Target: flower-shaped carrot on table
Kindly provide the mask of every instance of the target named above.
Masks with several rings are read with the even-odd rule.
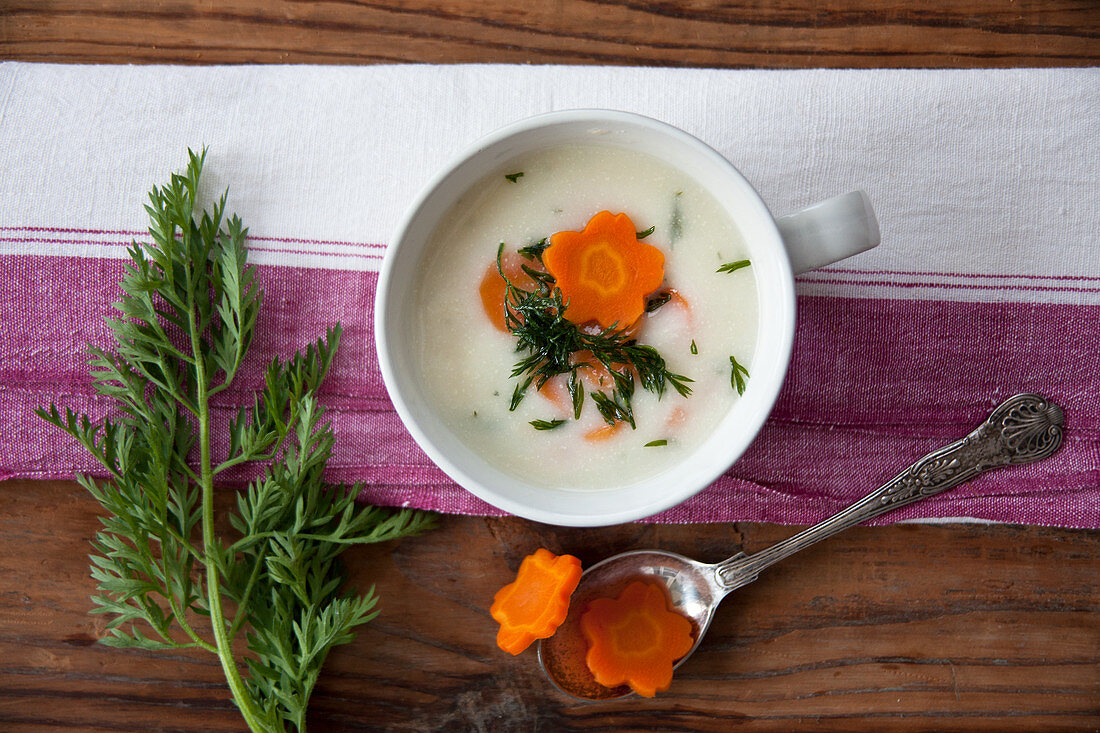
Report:
[[[558,556],[541,547],[522,561],[515,581],[505,586],[495,594],[489,613],[500,625],[496,643],[503,650],[515,655],[523,652],[534,640],[551,637],[565,619],[568,611],[570,597],[581,576],[580,560],[570,555]]]
[[[692,623],[683,615],[669,610],[665,591],[653,582],[634,581],[616,598],[601,598],[591,602],[580,620],[580,628],[589,646],[586,658],[587,665],[597,682],[607,687],[615,687],[626,683],[640,696],[651,697],[670,686],[674,663],[690,651],[694,644]]]
[[[664,255],[659,249],[638,240],[635,226],[627,215],[601,211],[591,218],[582,231],[563,231],[551,235],[549,247],[542,253],[542,261],[567,302],[565,317],[578,326],[594,320],[602,328],[627,329],[639,320],[645,309],[646,297],[661,287],[664,277]]]

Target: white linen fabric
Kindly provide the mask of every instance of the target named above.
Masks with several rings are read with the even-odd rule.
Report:
[[[636,111],[681,127],[716,148],[743,172],[777,215],[854,188],[866,189],[882,222],[883,246],[844,263],[841,269],[800,277],[802,295],[1097,304],[1100,298],[1100,69],[743,71],[688,69],[474,65],[339,67],[264,66],[204,67],[46,65],[6,62],[0,66],[0,220],[7,231],[79,229],[64,237],[0,237],[0,252],[125,257],[124,248],[102,241],[101,234],[144,230],[144,215],[134,204],[170,170],[183,167],[185,147],[210,146],[206,181],[212,193],[232,182],[230,208],[253,226],[255,263],[361,270],[378,269],[380,252],[410,201],[435,172],[482,135],[519,118],[558,109],[597,107]],[[264,251],[265,234],[281,244]]]

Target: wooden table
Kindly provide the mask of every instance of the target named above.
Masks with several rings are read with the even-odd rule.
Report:
[[[653,545],[714,562],[738,550],[755,551],[793,532],[790,528],[757,524],[617,527],[591,530],[555,529],[518,520],[444,517],[438,530],[424,537],[353,551],[349,559],[358,586],[379,585],[383,612],[352,644],[333,653],[312,705],[313,730],[475,731],[666,730],[1100,730],[1100,532],[1013,526],[913,525],[856,529],[789,560],[726,601],[700,653],[679,670],[672,691],[653,699],[576,705],[550,691],[529,652],[515,659],[496,650],[487,609],[492,593],[513,573],[521,556],[539,546],[575,553],[586,563],[621,550]],[[298,2],[180,0],[134,3],[87,0],[0,0],[0,58],[55,62],[272,63],[482,62],[634,64],[743,67],[958,67],[1095,65],[1100,57],[1100,10],[1088,0],[972,0],[924,3],[793,0],[731,4],[692,0],[644,3],[627,0],[558,0],[525,4],[514,0],[422,0]],[[74,482],[9,481],[0,486],[0,720],[4,729],[237,731],[243,728],[211,655],[122,652],[93,644],[103,631],[102,618],[89,616],[88,543],[97,526],[95,505]]]

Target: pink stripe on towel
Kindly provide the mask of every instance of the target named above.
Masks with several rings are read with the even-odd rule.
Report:
[[[1066,407],[1066,435],[1062,452],[1041,464],[999,472],[881,519],[959,517],[1076,527],[1100,527],[1100,377],[1096,347],[1100,340],[1100,306],[801,297],[796,346],[786,385],[763,433],[731,471],[697,497],[655,518],[659,521],[769,521],[802,524],[818,520],[872,489],[928,450],[968,432],[1001,399],[1022,390],[1044,393]],[[373,347],[372,308],[376,273],[261,266],[257,280],[267,293],[251,355],[236,388],[217,405],[222,420],[261,379],[261,364],[277,353],[285,356],[321,334],[335,320],[344,324],[344,342],[322,396],[338,436],[330,478],[335,481],[365,481],[363,497],[378,503],[413,506],[458,513],[499,513],[460,489],[428,461],[401,426],[384,391]],[[95,468],[79,447],[33,415],[33,408],[51,401],[99,416],[111,405],[92,391],[85,364],[85,343],[106,345],[110,339],[102,317],[115,299],[122,261],[79,258],[0,255],[5,278],[0,295],[0,434],[10,436],[0,456],[0,477],[66,477]]]

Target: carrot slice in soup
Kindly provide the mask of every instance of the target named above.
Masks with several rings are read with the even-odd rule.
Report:
[[[522,561],[515,581],[505,586],[495,594],[489,613],[500,625],[496,643],[503,650],[515,655],[526,649],[533,641],[551,636],[565,619],[568,611],[570,597],[580,578],[581,566],[579,559],[570,555],[558,556],[545,549],[541,548]]]
[[[571,399],[568,390],[567,381],[567,376],[559,374],[547,380],[542,386],[537,389],[539,393],[557,407],[564,411],[571,413],[573,411]]]
[[[593,216],[582,231],[562,231],[550,236],[550,246],[543,252],[542,260],[567,303],[564,317],[578,325],[594,321],[602,328],[626,328],[632,326],[644,312],[646,296],[660,287],[664,277],[664,254],[657,248],[638,240],[635,226],[627,215],[602,211]]]
[[[603,442],[609,439],[618,433],[621,426],[626,423],[619,421],[612,425],[604,424],[596,428],[591,430],[584,435],[585,439],[590,442]]]
[[[507,285],[497,268],[495,259],[487,267],[479,286],[479,294],[485,314],[492,324],[502,331],[507,331],[504,314]],[[505,252],[501,261],[501,268],[512,282],[519,288],[530,289],[535,288],[535,281],[522,269],[523,261],[519,255]]]
[[[610,372],[589,350],[582,350],[573,353],[570,362],[573,366],[582,365],[577,370],[578,376],[584,388],[589,392],[600,390],[611,387],[613,382]],[[548,399],[554,405],[570,412],[573,410],[572,402],[568,389],[569,374],[563,373],[548,379],[539,389],[539,393]],[[622,365],[615,364],[616,369],[623,369]]]

